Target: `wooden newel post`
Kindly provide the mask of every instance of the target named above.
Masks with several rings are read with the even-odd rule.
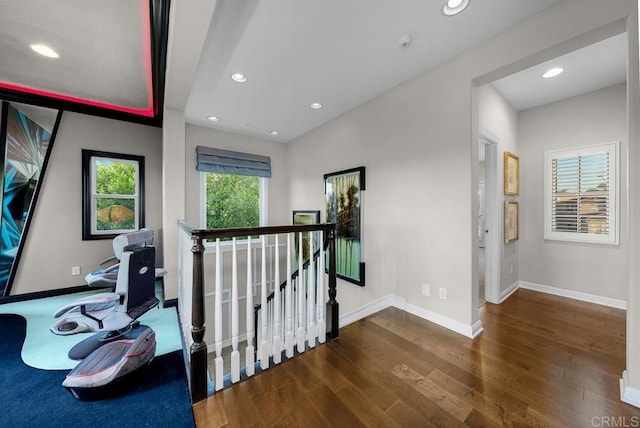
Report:
[[[337,292],[336,267],[336,246],[335,248],[336,233],[335,224],[328,232],[329,236],[329,243],[328,247],[329,257],[329,300],[326,306],[326,324],[327,338],[331,339],[335,339],[339,337],[339,305],[336,299]]]
[[[193,279],[192,302],[192,323],[191,332],[193,343],[190,348],[190,374],[191,396],[192,402],[195,403],[208,397],[207,388],[207,346],[204,340],[205,329],[204,298],[204,268],[203,259],[204,249],[202,238],[194,234],[193,239],[194,243],[192,248],[193,258]]]

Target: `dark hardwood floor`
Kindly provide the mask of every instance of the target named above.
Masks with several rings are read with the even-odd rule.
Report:
[[[286,426],[317,427],[399,426],[455,427],[460,426],[578,427],[640,426],[640,409],[619,402],[619,379],[625,367],[625,311],[520,289],[502,305],[486,304],[480,312],[485,331],[474,341],[395,308],[389,308],[342,329],[340,339],[324,345],[210,397],[193,406],[198,427]]]

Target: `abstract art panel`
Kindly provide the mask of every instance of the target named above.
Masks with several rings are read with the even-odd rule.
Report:
[[[2,107],[0,134],[0,146],[2,157],[2,208],[0,238],[0,294],[8,295],[13,277],[15,273],[33,209],[40,182],[52,145],[52,137],[60,116],[57,110],[13,103],[3,102]]]

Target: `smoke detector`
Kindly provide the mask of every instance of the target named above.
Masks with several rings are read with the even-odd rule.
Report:
[[[402,48],[406,49],[409,48],[412,42],[412,39],[410,35],[408,34],[404,34],[406,35],[401,36],[398,41],[398,45]]]

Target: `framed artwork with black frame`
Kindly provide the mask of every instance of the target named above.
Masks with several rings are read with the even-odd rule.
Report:
[[[316,224],[320,223],[320,210],[294,210],[292,220],[294,225],[301,225]],[[309,251],[309,240],[308,233],[303,233],[303,263],[310,259]],[[296,264],[298,259],[299,239],[299,234],[295,233],[295,256]],[[314,254],[319,248],[319,239],[314,236]]]
[[[326,208],[326,215],[327,223],[336,223],[336,267],[337,277],[360,286],[365,286],[365,264],[362,260],[362,227],[363,205],[363,192],[365,188],[365,166],[336,172],[324,174]]]
[[[144,227],[145,218],[144,179],[145,175],[144,156],[90,150],[82,149],[83,222],[82,226],[83,240],[111,239],[120,234],[137,230]]]

